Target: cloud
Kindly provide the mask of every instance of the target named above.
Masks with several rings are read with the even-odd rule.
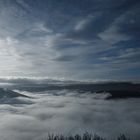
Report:
[[[1,76],[5,75],[22,76],[44,76],[57,77],[81,79],[88,79],[92,77],[92,79],[98,79],[100,78],[105,79],[109,76],[111,80],[112,74],[104,76],[111,71],[115,75],[120,75],[120,77],[124,75],[124,69],[126,72],[130,71],[130,67],[133,67],[132,69],[139,68],[138,64],[132,64],[134,60],[139,61],[139,53],[131,59],[128,57],[122,58],[127,49],[137,48],[139,44],[139,18],[137,18],[139,14],[139,1],[135,0],[133,1],[129,0],[125,1],[120,0],[112,3],[112,0],[106,0],[105,2],[90,0],[88,2],[82,1],[73,1],[69,2],[65,1],[58,2],[49,0],[42,3],[38,1],[17,0],[15,3],[1,1],[0,24],[0,40],[3,40],[2,49],[1,54],[4,61],[0,62],[2,69]],[[9,52],[8,47],[3,47],[4,46],[12,46]],[[129,60],[130,64],[122,65]],[[128,69],[126,69],[126,65],[130,65]],[[122,70],[118,70],[120,65]],[[133,70],[130,75],[133,75]],[[119,53],[121,49],[122,54]],[[11,51],[13,51],[11,56]]]
[[[95,17],[90,15],[88,17],[83,19],[75,26],[75,30],[77,31],[84,30],[82,29],[86,28],[86,25],[87,27],[89,23],[90,25],[91,20]]]
[[[109,137],[113,137],[119,135],[120,133],[124,133],[135,139],[139,138],[139,134],[137,130],[139,130],[139,119],[140,115],[138,109],[139,111],[139,99],[130,99],[114,101],[107,101],[93,94],[82,94],[78,97],[76,92],[72,94],[68,91],[62,91],[67,93],[59,96],[55,96],[48,93],[37,94],[25,93],[31,95],[35,98],[29,99],[36,104],[18,106],[0,105],[1,114],[0,137],[2,138],[14,140],[36,139],[38,140],[43,138],[49,133],[64,134],[68,135],[78,133],[82,133],[86,131],[94,132],[102,136]]]
[[[33,27],[29,27],[28,29],[26,29],[22,32],[17,35],[17,39],[22,40],[26,40],[26,42],[29,38],[29,40],[35,38],[39,38],[44,37],[48,35],[51,35],[53,32],[54,31],[46,27],[47,26],[42,23],[36,23],[31,26]]]
[[[130,39],[131,38],[127,35],[120,33],[119,34],[119,30],[118,27],[112,26],[110,27],[108,27],[110,28],[106,30],[98,35],[102,40],[106,41],[111,44],[115,44],[121,41],[126,41]]]
[[[68,55],[64,56],[66,55],[62,56],[61,56],[54,59],[54,60],[59,61],[67,61],[65,62],[70,61],[75,61],[77,58],[77,56]]]
[[[29,3],[27,3],[23,0],[16,0],[17,4],[18,4],[23,8],[27,10],[29,10],[31,7],[27,4]]]

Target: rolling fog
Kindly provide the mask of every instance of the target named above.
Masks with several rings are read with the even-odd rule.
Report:
[[[69,135],[77,133],[80,134],[86,131],[100,135],[109,138],[118,136],[120,133],[124,133],[134,140],[138,139],[140,136],[139,129],[140,131],[140,99],[135,99],[131,98],[127,99],[109,100],[105,100],[105,97],[109,95],[105,94],[91,94],[87,92],[85,93],[80,93],[68,90],[53,90],[51,91],[45,91],[36,93],[32,92],[19,91],[19,93],[32,97],[30,98],[19,97],[15,98],[4,98],[0,100],[0,139],[3,140],[41,140],[47,136],[47,134],[51,133]],[[2,101],[5,100],[5,102]]]

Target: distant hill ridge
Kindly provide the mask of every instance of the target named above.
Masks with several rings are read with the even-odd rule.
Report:
[[[26,97],[26,98],[29,96],[24,95],[14,91],[4,88],[0,88],[0,98],[9,98],[22,97]]]

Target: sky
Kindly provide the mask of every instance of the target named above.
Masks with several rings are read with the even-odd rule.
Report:
[[[38,77],[59,78],[79,80],[127,80],[138,81],[140,78],[140,23],[140,0],[58,0],[0,0],[0,77],[12,76],[19,77]]]

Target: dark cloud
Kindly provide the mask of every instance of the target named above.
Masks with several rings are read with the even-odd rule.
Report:
[[[56,58],[53,60],[60,61],[73,61],[77,59],[77,57],[75,56],[65,55],[67,56],[61,56],[57,58]]]

